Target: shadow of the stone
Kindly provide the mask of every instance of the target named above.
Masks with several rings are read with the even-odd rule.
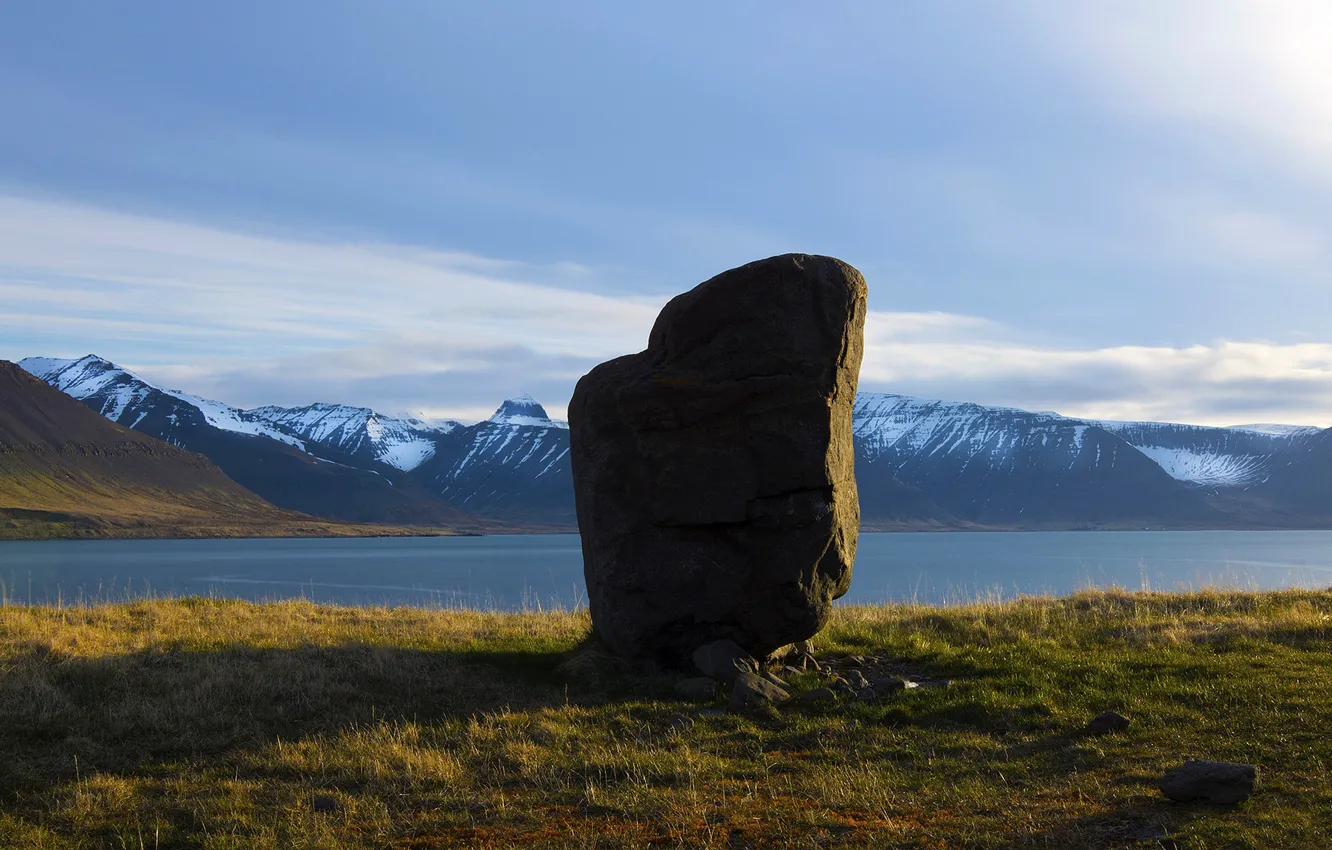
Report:
[[[147,765],[218,758],[280,740],[291,741],[389,721],[437,724],[506,710],[524,711],[582,700],[601,703],[614,698],[605,688],[571,682],[555,672],[568,653],[557,651],[435,651],[357,644],[284,648],[236,648],[212,651],[158,650],[94,657],[61,656],[44,647],[17,648],[0,670],[0,794],[46,787],[95,771],[132,772]]]

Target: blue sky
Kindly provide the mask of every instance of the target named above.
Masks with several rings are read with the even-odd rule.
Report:
[[[1277,421],[1332,425],[1332,9],[1322,3],[1135,2],[855,3],[432,3],[244,2],[147,5],[13,0],[0,9],[0,357],[103,355],[164,383],[243,405],[345,401],[397,412],[483,417],[505,396],[529,391],[560,412],[577,377],[597,361],[639,348],[665,299],[726,268],[786,250],[835,254],[863,270],[872,293],[862,387],[1094,416],[1222,423]]]

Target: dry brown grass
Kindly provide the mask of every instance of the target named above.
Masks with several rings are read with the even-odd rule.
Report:
[[[953,689],[908,694],[893,702],[742,716],[706,713],[672,699],[669,679],[620,676],[596,686],[555,672],[587,636],[584,612],[511,614],[168,599],[77,609],[0,607],[0,848],[201,847],[207,848],[498,847],[1086,847],[1163,846],[1142,830],[1163,826],[1177,847],[1332,847],[1332,749],[1325,734],[1332,717],[1332,592],[1108,594],[941,608],[902,606],[842,608],[820,642],[823,652],[888,655],[905,669],[955,678]],[[1201,756],[1258,763],[1264,771],[1258,795],[1239,809],[1170,805],[1153,788],[1157,775],[1185,758]],[[1088,716],[1113,707],[1137,719],[1123,735],[1089,739],[1078,731]],[[683,714],[695,723],[681,732],[671,725]]]

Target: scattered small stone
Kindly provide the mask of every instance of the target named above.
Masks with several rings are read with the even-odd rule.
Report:
[[[752,673],[740,672],[735,677],[729,704],[732,709],[737,709],[780,702],[789,698],[789,693],[784,689]]]
[[[331,813],[339,811],[343,805],[334,797],[326,795],[317,795],[312,798],[312,808],[315,813]]]
[[[1232,805],[1242,802],[1252,795],[1259,771],[1256,766],[1203,760],[1192,760],[1168,772],[1160,779],[1159,788],[1166,797],[1177,802],[1206,801],[1224,805]]]
[[[855,666],[863,666],[865,663],[865,657],[857,655],[855,656],[850,656],[848,659],[849,663]]]
[[[695,724],[693,719],[684,715],[677,715],[668,722],[668,730],[675,735],[681,735],[690,731],[694,728]]]
[[[1087,723],[1086,732],[1093,735],[1102,735],[1126,730],[1133,723],[1129,718],[1112,710],[1107,710],[1098,715]]]
[[[693,701],[708,701],[715,697],[718,684],[716,680],[706,677],[696,677],[677,682],[674,688],[676,695],[683,699]]]
[[[832,676],[829,681],[829,687],[842,692],[850,694],[855,694],[858,690],[846,679],[840,676]]]
[[[859,691],[869,687],[869,683],[861,672],[857,670],[851,670],[844,677],[855,690]]]
[[[731,640],[718,640],[700,647],[693,653],[692,660],[703,675],[725,684],[732,684],[739,673],[757,673],[759,668],[756,660],[740,646]]]
[[[789,677],[798,675],[802,672],[801,668],[790,666],[784,666],[781,671],[783,674]]]
[[[856,700],[862,702],[873,701],[878,696],[872,687],[867,686],[859,690],[856,694]]]
[[[764,679],[781,688],[789,690],[791,686],[771,672],[764,672],[762,675]]]
[[[916,682],[906,679],[895,677],[876,678],[870,685],[878,696],[883,696],[916,688],[920,686]]]
[[[837,695],[831,688],[825,687],[820,687],[800,694],[795,697],[795,701],[808,705],[831,705],[837,703]]]

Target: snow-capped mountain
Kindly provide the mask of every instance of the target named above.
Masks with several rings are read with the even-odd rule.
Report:
[[[476,527],[476,520],[441,501],[398,470],[374,459],[360,459],[342,448],[313,438],[329,435],[311,428],[309,440],[275,419],[179,391],[157,387],[109,361],[91,355],[75,360],[27,358],[19,366],[119,424],[207,456],[235,481],[275,505],[330,518],[355,521],[437,525],[462,528]],[[371,442],[366,454],[382,451],[404,462],[410,457],[409,440]]]
[[[551,419],[542,405],[528,395],[504,401],[489,420],[456,429],[439,440],[437,453],[415,470],[414,475],[428,488],[450,504],[481,515],[545,526],[570,528],[575,525],[567,423]]]
[[[170,432],[188,428],[200,419],[210,426],[233,433],[267,437],[305,450],[300,440],[271,426],[260,417],[222,403],[179,391],[156,387],[115,364],[92,355],[74,360],[32,357],[21,360],[18,365],[52,386],[81,401],[114,422],[137,430],[149,416],[161,415],[163,434],[154,434],[172,443]]]
[[[1144,422],[1088,421],[1049,413],[863,392],[856,399],[853,422],[862,517],[867,527],[1301,527],[1332,523],[1332,431],[1298,426],[1248,425],[1223,428]],[[459,516],[474,515],[530,528],[575,528],[568,428],[528,395],[504,401],[490,419],[471,425],[392,418],[368,409],[335,404],[245,410],[150,384],[107,361],[92,356],[77,360],[27,359],[19,365],[111,419],[210,457],[236,481],[279,506],[334,518],[457,525]]]
[[[352,457],[386,464],[402,471],[410,471],[435,455],[439,438],[462,426],[454,421],[428,423],[418,419],[403,419],[385,416],[367,408],[335,404],[317,403],[306,407],[292,408],[269,406],[252,409],[244,412],[310,445],[324,446],[338,450]]]
[[[885,489],[883,479],[893,479],[919,492],[953,518],[986,525],[1121,524],[1166,520],[1176,523],[1205,522],[1210,511],[1200,497],[1119,436],[1093,424],[1052,414],[876,393],[860,393],[853,411],[853,428],[857,450],[857,477],[862,489],[862,517],[871,525],[880,514],[901,519],[896,504],[881,504],[875,496]]]

